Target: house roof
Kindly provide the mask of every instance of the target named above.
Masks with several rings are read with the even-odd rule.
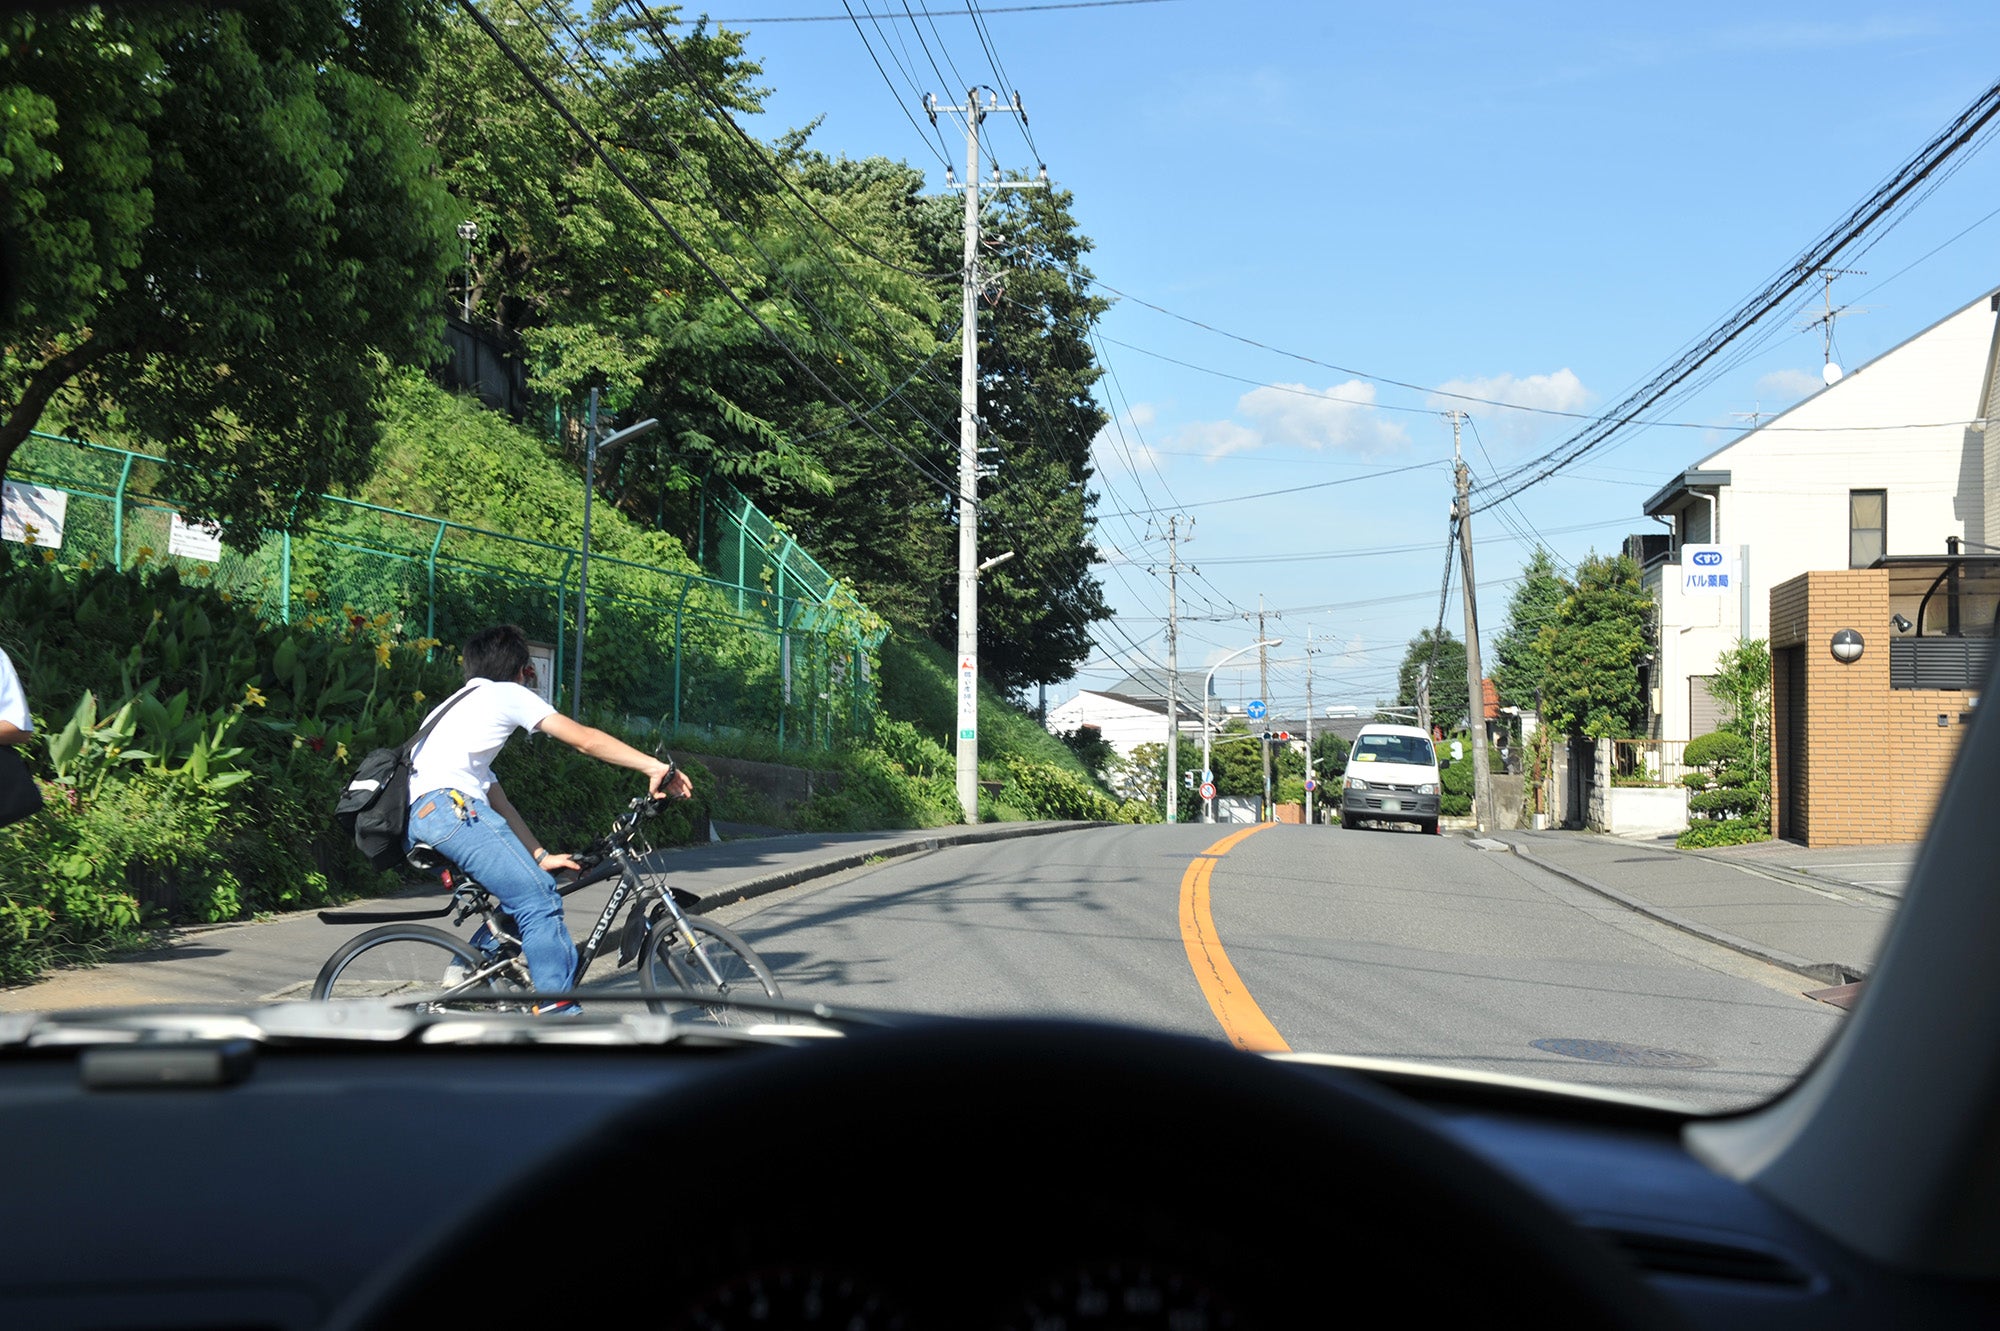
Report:
[[[1164,700],[1168,695],[1168,673],[1165,669],[1143,668],[1128,675],[1101,692],[1133,699]],[[1190,670],[1179,671],[1177,694],[1182,699],[1194,698],[1198,702],[1201,695],[1201,685],[1196,682],[1197,672]],[[1214,696],[1212,681],[1209,695]]]
[[[1704,465],[1766,429],[1780,426],[1790,415],[1827,392],[1836,390],[1881,361],[1894,355],[1984,302],[2000,313],[2000,287],[1993,287],[1963,306],[1957,307],[1921,330],[1848,372],[1834,384],[1822,387],[1772,418],[1737,436],[1697,461],[1683,476],[1700,472]],[[1672,482],[1647,502],[1646,513],[1651,514],[1660,511],[1654,506],[1677,482]],[[1724,473],[1725,479],[1719,484],[1729,484]]]
[[[1681,500],[1698,488],[1727,487],[1731,482],[1731,471],[1725,470],[1690,468],[1658,490],[1646,501],[1642,511],[1650,517],[1677,506]]]

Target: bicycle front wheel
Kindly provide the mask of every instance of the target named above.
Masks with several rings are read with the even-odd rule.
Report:
[[[420,925],[387,925],[364,932],[337,949],[320,970],[310,993],[313,1000],[374,999],[437,1009],[496,1010],[491,1000],[496,992],[510,992],[517,987],[498,975],[474,979],[492,965],[466,942],[438,928]]]
[[[659,920],[651,930],[638,973],[642,990],[650,994],[687,993],[714,1024],[737,1026],[780,1020],[774,1013],[732,1007],[727,1001],[701,1002],[700,998],[761,997],[779,998],[782,994],[769,969],[744,940],[725,927],[701,918],[687,917],[685,930],[670,917]],[[669,1010],[682,1005],[669,997],[652,1005],[656,1011]]]

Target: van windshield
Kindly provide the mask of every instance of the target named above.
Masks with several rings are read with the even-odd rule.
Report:
[[[1366,734],[1357,739],[1351,761],[1391,763],[1430,767],[1436,765],[1435,755],[1430,741],[1419,736]]]

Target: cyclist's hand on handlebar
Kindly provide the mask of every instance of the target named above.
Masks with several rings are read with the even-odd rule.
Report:
[[[576,857],[567,853],[552,852],[544,855],[538,865],[546,872],[553,874],[559,870],[579,871],[585,867]]]
[[[659,761],[647,770],[649,793],[656,799],[668,798],[685,799],[692,796],[692,787],[687,775],[669,762]]]

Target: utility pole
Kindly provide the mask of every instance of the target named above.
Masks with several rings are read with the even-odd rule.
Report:
[[[1431,724],[1429,686],[1430,661],[1426,658],[1420,665],[1417,717],[1419,727],[1425,731],[1427,735],[1431,733]]]
[[[1178,760],[1177,561],[1178,515],[1170,515],[1167,520],[1166,537],[1168,547],[1169,613],[1167,621],[1167,672],[1168,676],[1165,803],[1164,816],[1167,824],[1177,823],[1179,781]]]
[[[1268,706],[1268,639],[1266,631],[1266,616],[1282,619],[1282,612],[1265,610],[1261,593],[1257,612],[1259,648],[1259,697]],[[1271,800],[1272,770],[1272,754],[1269,740],[1261,743],[1263,760],[1264,807],[1259,821],[1269,821],[1274,815],[1274,807]],[[1249,616],[1247,612],[1241,616],[1247,620]],[[1271,719],[1267,709],[1266,721]]]
[[[1315,777],[1313,751],[1313,729],[1312,630],[1309,625],[1307,632],[1306,647],[1306,783],[1304,814],[1304,823],[1309,826],[1314,823],[1314,789]]]
[[[1477,830],[1483,833],[1491,829],[1493,810],[1491,776],[1484,726],[1484,692],[1476,604],[1472,540],[1470,530],[1469,470],[1462,457],[1460,439],[1465,412],[1454,410],[1447,412],[1453,424],[1456,493],[1455,514],[1458,520],[1464,607],[1469,738],[1474,760],[1474,817]]]
[[[962,114],[967,130],[966,180],[961,187],[947,168],[947,186],[965,191],[961,336],[960,487],[959,519],[958,674],[956,762],[956,789],[966,822],[978,822],[977,621],[978,432],[977,415],[977,307],[982,285],[978,264],[979,222],[979,126],[987,115],[1010,113],[1026,118],[1017,92],[1010,105],[1000,105],[996,94],[982,101],[977,88],[968,89],[965,106],[941,106],[934,95],[925,95],[924,106],[934,127],[940,111]],[[991,189],[1047,187],[1046,168],[1035,182],[1002,182],[995,167]]]

